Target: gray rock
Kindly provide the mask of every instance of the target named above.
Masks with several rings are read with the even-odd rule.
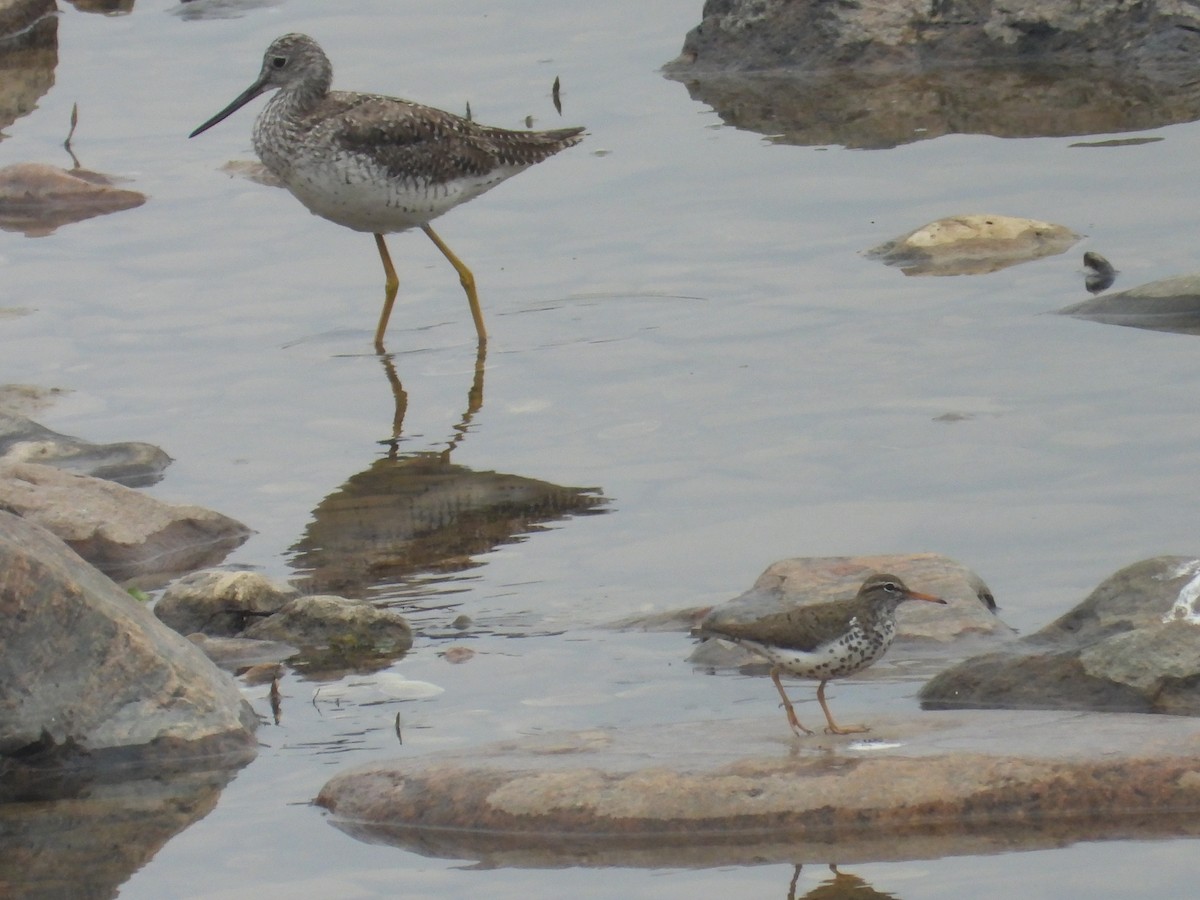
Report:
[[[683,50],[673,69],[765,70],[783,68],[815,70],[846,67],[924,70],[938,66],[1001,64],[1116,67],[1187,79],[1200,52],[1200,9],[1168,0],[1154,0],[1134,5],[1118,0],[1097,0],[1084,4],[1063,0],[947,0],[933,4],[919,0],[890,0],[874,3],[830,3],[819,0],[705,0],[701,23],[685,36]]]
[[[1014,712],[955,712],[878,718],[870,741],[846,737],[785,738],[774,716],[542,735],[370,764],[339,773],[322,788],[316,802],[333,813],[334,825],[366,841],[397,845],[424,855],[477,860],[484,868],[588,865],[665,867],[820,862],[838,860],[912,860],[1065,846],[1077,841],[1177,836],[1194,831],[1194,807],[1200,803],[1200,722],[1184,718]]]
[[[251,533],[244,525],[218,513],[196,506],[172,505],[110,481],[71,474],[49,466],[29,464],[0,464],[0,506],[53,532],[90,563],[114,579],[125,580],[137,578],[148,582],[218,562]]]
[[[75,437],[55,432],[23,416],[0,410],[0,463],[34,463],[52,466],[72,473],[110,480],[131,487],[144,486],[158,482],[172,459],[159,448],[143,442],[123,442],[107,444],[94,444]]]
[[[277,612],[287,603],[300,595],[294,587],[255,572],[241,571],[205,570],[190,573],[174,581],[155,605],[154,612],[166,625],[183,634],[201,633],[208,636],[233,637],[241,635],[248,626]]]
[[[968,636],[994,638],[1007,637],[1013,633],[994,613],[995,602],[990,590],[978,575],[956,561],[937,554],[914,554],[852,557],[792,558],[773,563],[757,580],[749,591],[708,612],[716,621],[750,622],[803,604],[853,597],[868,575],[885,571],[901,577],[909,587],[939,596],[947,601],[947,606],[917,603],[902,604],[897,611],[897,641],[902,642],[945,645]],[[707,641],[698,646],[689,658],[692,664],[710,666],[743,665],[760,659],[752,653],[715,641]]]
[[[1059,313],[1094,322],[1185,334],[1200,334],[1200,272],[1163,279],[1123,291],[1092,298],[1060,309]]]
[[[776,2],[757,0],[709,0],[702,23],[687,36],[681,56],[665,68],[668,76],[684,83],[693,99],[711,106],[727,124],[788,144],[883,148],[954,133],[1019,137],[1100,134],[1155,128],[1200,117],[1200,89],[1191,73],[1199,36],[1186,27],[1200,15],[1194,8],[1154,3],[1131,6],[1115,0],[1084,4],[917,3],[907,0],[878,3]]]
[[[309,672],[329,675],[336,671],[363,671],[386,665],[412,647],[412,629],[405,617],[391,609],[378,607],[365,601],[325,595],[303,596],[293,587],[252,572],[212,571],[191,573],[172,584],[155,606],[155,614],[166,624],[205,646],[218,646],[213,637],[236,638],[247,644],[286,647],[294,651],[274,658],[288,658],[290,663]]]
[[[1158,557],[1129,566],[1104,581],[1081,605],[1040,631],[1011,644],[1004,650],[973,657],[939,674],[922,688],[920,697],[925,708],[999,708],[1074,709],[1200,715],[1200,614],[1195,601],[1200,591],[1200,560],[1183,557]]]
[[[404,653],[412,646],[412,630],[406,619],[394,610],[377,607],[365,601],[329,596],[304,596],[289,601],[273,615],[251,624],[242,635],[253,639],[282,641],[305,648],[320,648],[336,645],[362,652],[396,654]]]
[[[139,754],[153,762],[222,752],[243,763],[253,756],[255,717],[232,681],[189,642],[161,624],[149,611],[76,555],[51,533],[14,515],[0,511],[0,672],[0,780],[16,760],[98,765],[119,750],[125,762]]]

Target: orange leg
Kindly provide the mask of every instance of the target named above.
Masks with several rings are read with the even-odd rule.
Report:
[[[806,734],[811,735],[812,731],[804,727],[798,720],[791,702],[787,696],[780,679],[780,668],[776,666],[771,669],[770,675],[782,699],[782,704],[786,711],[789,724],[796,735]]]
[[[843,734],[864,733],[869,731],[868,727],[862,725],[844,726],[838,726],[834,720],[825,699],[824,691],[827,682],[823,679],[819,685],[817,693],[817,698],[827,718],[828,726],[825,730],[826,734]]]
[[[461,284],[467,296],[479,340],[481,343],[486,341],[487,337],[476,289],[474,277],[472,273],[428,225],[423,225],[422,229],[438,248],[459,274]]]

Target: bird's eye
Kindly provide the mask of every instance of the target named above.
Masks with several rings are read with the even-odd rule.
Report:
[[[897,585],[893,582],[886,582],[883,586],[886,591],[894,593],[898,590]]]
[[[287,64],[287,58],[284,56],[277,56],[272,59],[271,63],[274,69],[281,69]]]

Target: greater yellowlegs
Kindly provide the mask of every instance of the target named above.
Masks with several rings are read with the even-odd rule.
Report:
[[[379,350],[399,285],[383,236],[420,226],[457,271],[467,296],[480,342],[487,340],[473,274],[428,225],[433,219],[488,190],[521,171],[582,140],[583,127],[538,131],[518,131],[485,126],[446,112],[398,98],[355,92],[331,91],[332,65],[318,44],[305,34],[291,33],[276,39],[267,49],[258,78],[227,107],[190,133],[191,138],[215,125],[265,91],[280,89],[258,116],[253,131],[253,147],[265,166],[314,214],[357,231],[373,233],[386,275],[386,296],[374,340]]]

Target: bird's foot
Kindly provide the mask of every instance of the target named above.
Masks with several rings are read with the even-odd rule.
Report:
[[[808,729],[801,724],[795,714],[793,709],[789,706],[787,710],[789,724],[797,737],[815,734],[812,730]]]
[[[866,733],[870,731],[870,728],[864,725],[839,726],[835,723],[831,722],[824,730],[825,734],[840,735]]]

